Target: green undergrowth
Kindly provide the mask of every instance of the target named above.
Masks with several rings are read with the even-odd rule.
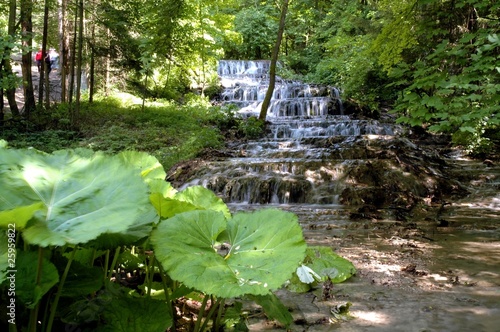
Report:
[[[38,111],[30,121],[8,122],[0,131],[0,138],[5,139],[11,147],[22,148],[31,147],[46,152],[67,148],[87,148],[112,153],[128,150],[144,151],[151,154],[157,158],[165,168],[169,168],[178,162],[194,158],[205,149],[222,147],[224,138],[223,131],[238,126],[233,113],[212,106],[203,98],[192,96],[182,105],[167,101],[147,102],[143,108],[140,100],[134,100],[132,95],[118,94],[110,97],[98,98],[92,103],[84,102],[81,106],[80,116],[77,126],[72,128],[68,104],[60,104],[50,110]]]

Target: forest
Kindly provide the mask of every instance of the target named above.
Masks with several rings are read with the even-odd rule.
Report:
[[[335,86],[342,90],[342,98],[371,114],[388,108],[397,114],[399,122],[437,132],[451,134],[454,142],[477,154],[488,153],[497,139],[499,100],[499,5],[494,1],[461,0],[457,1],[414,0],[408,1],[305,1],[301,0],[287,1],[96,1],[12,1],[2,1],[1,90],[10,105],[8,113],[2,99],[1,114],[2,125],[12,117],[22,117],[37,122],[37,128],[62,126],[49,119],[37,119],[46,109],[67,107],[44,100],[43,72],[35,101],[30,71],[34,54],[39,49],[56,49],[60,55],[61,88],[61,104],[67,105],[69,126],[74,129],[80,127],[82,103],[91,103],[97,98],[117,92],[127,92],[145,101],[169,101],[185,105],[187,95],[192,94],[213,98],[220,89],[216,70],[218,59],[270,59],[275,45],[281,10],[286,2],[287,10],[282,40],[277,56],[282,64],[277,72],[282,77]],[[21,80],[12,72],[13,56],[22,65],[25,103],[21,110],[16,104],[13,95]],[[83,76],[89,83],[82,97],[80,84]]]
[[[351,322],[350,305],[359,313],[360,302],[376,307],[383,290],[355,303],[355,287],[346,286],[352,297],[336,285],[367,273],[367,257],[382,264],[398,253],[398,274],[416,280],[432,274],[418,265],[443,239],[437,230],[462,223],[459,200],[467,198],[482,209],[469,229],[491,232],[480,237],[484,261],[493,276],[500,276],[493,237],[498,233],[498,161],[500,153],[500,4],[494,0],[121,0],[0,0],[0,273],[0,326],[11,331],[231,331],[268,330],[320,329]],[[296,154],[267,157],[267,140],[276,128],[266,118],[268,107],[265,100],[259,117],[241,117],[235,107],[224,105],[218,66],[223,60],[270,60],[269,99],[276,79],[334,88],[352,120],[379,125],[380,132],[346,138],[307,138],[300,154],[282,142],[276,143]],[[325,310],[327,318],[300,317],[278,294],[282,290],[309,296],[304,302]],[[224,175],[194,186],[195,171],[216,172],[207,164],[228,159],[250,164],[248,172],[238,168],[224,179],[227,163],[220,166]],[[353,243],[364,232],[388,231],[366,237],[384,239],[392,251],[386,256],[369,254],[372,246]],[[473,282],[451,268],[443,273],[447,286],[475,290]],[[421,141],[418,146],[389,132],[387,119]],[[350,222],[360,234],[338,235],[336,226],[325,217]],[[447,158],[459,150],[473,166]],[[484,299],[487,315],[475,319],[481,323],[496,308]],[[250,203],[256,204],[243,212],[230,203]],[[294,203],[315,206],[310,211],[291,208]],[[465,244],[447,243],[457,252],[468,249]],[[54,61],[37,60],[37,53],[53,55]],[[353,208],[342,212],[330,206],[340,203]],[[271,173],[250,178],[259,167]],[[251,199],[236,190],[253,191]],[[370,274],[372,284],[384,283]],[[304,175],[291,174],[304,166]],[[376,224],[390,218],[390,226]],[[434,313],[435,303],[424,308]],[[400,307],[407,301],[400,295]]]

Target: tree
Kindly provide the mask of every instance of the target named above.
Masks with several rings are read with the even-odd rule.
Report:
[[[84,18],[84,0],[79,0],[78,5],[78,15],[79,19],[78,32],[78,39],[73,42],[78,44],[77,45],[78,52],[76,56],[76,78],[77,82],[76,89],[76,96],[75,107],[72,119],[73,126],[78,126],[80,112],[81,92],[82,71],[83,61],[83,50]]]
[[[22,59],[22,68],[24,99],[24,116],[29,119],[31,114],[36,108],[33,85],[32,82],[32,74],[31,70],[32,64],[32,55],[31,51],[32,43],[32,14],[33,4],[32,0],[20,0],[20,9],[21,33],[23,50]]]
[[[2,46],[3,50],[3,54],[0,65],[0,76],[5,83],[0,86],[2,93],[2,104],[0,109],[1,115],[0,122],[3,122],[3,91],[5,90],[12,115],[16,117],[20,115],[15,96],[16,82],[17,84],[16,76],[12,73],[11,58],[11,50],[15,45],[16,23],[16,0],[9,0],[9,9],[8,30],[7,35],[3,41]]]
[[[48,109],[50,105],[50,96],[49,73],[49,69],[50,65],[47,65],[47,61],[45,59],[48,54],[47,44],[48,34],[48,27],[49,5],[49,0],[45,0],[44,3],[43,29],[42,40],[42,69],[40,73],[39,90],[39,104],[41,107],[43,100],[44,92],[45,90],[45,108]]]
[[[276,68],[280,47],[285,26],[286,15],[287,13],[289,0],[283,0],[279,25],[276,42],[274,46],[271,60],[270,71],[269,75],[270,83],[263,102],[259,117],[259,120],[263,122],[266,120],[267,110],[269,106],[273,93],[275,85],[276,75]]]

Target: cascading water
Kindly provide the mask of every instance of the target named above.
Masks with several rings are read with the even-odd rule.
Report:
[[[295,203],[318,204],[338,204],[339,195],[346,185],[340,180],[344,175],[344,169],[352,160],[331,159],[333,152],[343,148],[339,145],[331,144],[327,141],[337,136],[354,138],[363,135],[395,135],[398,131],[393,125],[383,124],[373,120],[354,120],[343,114],[343,108],[337,88],[306,84],[296,81],[278,80],[267,116],[269,133],[265,138],[232,146],[239,153],[239,157],[220,162],[211,163],[192,181],[188,185],[200,184],[214,191],[228,203],[269,204],[288,204]],[[236,61],[222,60],[219,65],[218,71],[224,90],[221,96],[223,102],[236,105],[241,116],[258,116],[261,104],[268,87],[268,80],[269,61]]]
[[[239,113],[243,115],[258,115],[268,87],[269,81],[268,73],[270,65],[270,61],[221,60],[219,64],[218,73],[221,79],[221,83],[224,90],[221,97],[223,102],[234,104],[240,108]],[[298,117],[325,116],[331,114],[342,114],[343,111],[338,89],[331,87],[320,87],[296,81],[287,81],[278,78],[271,101],[268,116],[276,118],[287,117]]]

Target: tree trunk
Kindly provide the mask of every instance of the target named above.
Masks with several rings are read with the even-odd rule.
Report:
[[[75,116],[73,107],[72,102],[73,104],[73,98],[75,75],[75,69],[74,71],[76,58],[75,56],[76,52],[77,35],[78,15],[78,8],[75,8],[75,14],[73,24],[73,34],[70,55],[70,63],[68,68],[69,78],[69,86],[68,101],[71,112],[71,119],[72,125],[75,120]]]
[[[285,25],[286,15],[287,13],[289,0],[283,0],[281,13],[278,32],[277,39],[275,44],[273,50],[271,61],[269,77],[270,81],[268,89],[265,96],[259,116],[259,120],[264,122],[266,120],[267,110],[269,107],[270,103],[273,93],[275,85],[276,75],[276,68],[278,57],[280,47]]]
[[[22,66],[23,86],[24,98],[25,102],[24,109],[24,116],[29,119],[31,113],[35,111],[36,107],[34,93],[32,78],[32,55],[30,50],[25,53],[22,54]],[[20,16],[21,24],[22,44],[25,49],[29,50],[32,48],[32,9],[33,5],[32,0],[20,0]]]
[[[43,87],[45,87],[45,107],[47,110],[50,106],[50,87],[49,82],[50,68],[51,64],[46,62],[45,57],[50,55],[47,49],[48,29],[49,2],[49,0],[45,0],[44,7],[44,12],[42,44],[42,52],[43,56],[42,67],[42,71],[40,77],[39,101],[39,105],[41,105],[43,98]]]
[[[16,0],[9,0],[9,11],[8,32],[9,36],[14,40],[16,28]],[[12,116],[17,117],[20,115],[19,109],[17,103],[15,96],[16,86],[9,86],[5,91],[9,103],[10,109]],[[3,75],[4,79],[7,75],[13,75],[10,56],[11,54],[11,49],[6,47],[4,50],[4,62],[2,67],[3,71]],[[3,110],[3,93],[2,95],[2,112]]]
[[[4,110],[4,90],[1,86],[0,88],[0,128],[2,128],[3,127],[5,115]],[[3,78],[3,61],[1,61],[0,64],[0,80],[4,79]]]
[[[75,116],[73,125],[78,125],[79,119],[80,108],[81,90],[82,68],[83,48],[83,43],[84,23],[83,18],[84,20],[84,7],[83,0],[79,0],[79,16],[78,51],[77,60],[76,89],[75,112]]]
[[[105,85],[105,96],[107,96],[109,95],[110,87],[110,80],[111,60],[111,56],[108,51],[108,53],[106,56],[106,66]],[[110,31],[111,30],[107,29],[108,40],[112,40],[108,37],[110,36]],[[168,80],[168,76],[167,74],[167,78]]]
[[[67,9],[67,0],[58,0],[59,9],[58,10],[58,18],[59,40],[59,67],[61,79],[61,101],[64,102],[66,101],[67,84],[68,62],[68,54],[69,44],[67,31],[67,21],[66,17]]]
[[[92,23],[91,30],[91,42],[89,43],[90,53],[90,58],[89,79],[89,103],[92,103],[95,89],[95,54],[94,50],[95,34],[95,25],[96,24]]]

